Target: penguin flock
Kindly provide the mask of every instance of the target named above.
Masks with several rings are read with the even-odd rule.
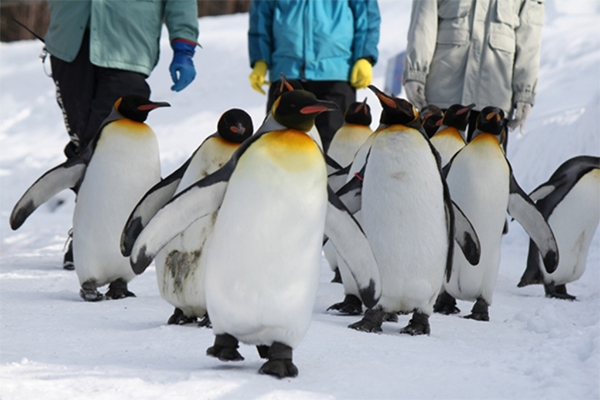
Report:
[[[34,182],[15,205],[9,221],[15,231],[42,204],[64,189],[73,189],[78,193],[73,218],[73,256],[82,299],[90,302],[134,296],[127,284],[154,261],[159,295],[175,308],[167,324],[195,323],[213,331],[214,343],[205,353],[222,361],[241,361],[240,343],[253,346],[265,361],[258,372],[280,378],[298,376],[292,355],[308,330],[317,293],[322,255],[344,288],[344,299],[327,310],[344,315],[363,315],[348,327],[363,332],[381,332],[383,322],[398,322],[398,314],[413,314],[400,334],[427,335],[432,331],[428,319],[433,313],[458,314],[456,299],[475,303],[468,318],[487,322],[500,261],[500,249],[507,213],[521,224],[531,239],[526,267],[518,286],[542,284],[547,297],[574,300],[565,287],[583,275],[590,243],[600,220],[600,157],[578,156],[564,162],[546,182],[527,195],[516,182],[502,146],[506,136],[503,111],[492,106],[481,109],[473,136],[468,142],[465,133],[472,105],[454,105],[443,111],[432,104],[419,112],[411,103],[369,86],[382,106],[378,129],[371,130],[372,115],[366,100],[350,105],[326,155],[313,122],[318,114],[337,108],[333,103],[322,101],[283,76],[279,96],[256,132],[250,117],[243,109],[229,109],[220,116],[216,132],[206,138],[183,165],[167,177],[161,178],[159,152],[155,132],[144,122],[150,111],[170,105],[135,96],[121,97],[84,153],[51,169]],[[98,289],[106,285],[109,289],[103,294]]]

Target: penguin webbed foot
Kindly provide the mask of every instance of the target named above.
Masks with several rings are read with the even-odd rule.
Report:
[[[409,324],[400,330],[400,334],[408,334],[412,336],[421,335],[429,335],[430,331],[429,316],[426,314],[418,312],[414,312],[413,316],[409,322]]]
[[[341,278],[341,274],[339,270],[339,268],[336,268],[334,273],[334,277],[332,278],[331,283],[343,283]]]
[[[567,293],[566,289],[566,285],[544,284],[545,292],[546,297],[551,298],[566,300],[572,301],[576,300],[576,297]]]
[[[198,322],[198,327],[203,328],[212,328],[212,324],[209,316],[207,312],[202,319]]]
[[[327,308],[327,312],[331,310],[337,311],[341,314],[346,315],[362,315],[362,302],[357,296],[351,295],[346,295],[342,302],[336,303]]]
[[[127,282],[119,278],[109,284],[109,289],[104,296],[109,299],[117,300],[118,299],[122,299],[128,297],[137,297],[134,293],[129,291],[127,287]]]
[[[258,373],[274,376],[280,379],[287,377],[296,377],[298,374],[298,369],[292,361],[292,353],[293,351],[291,347],[279,342],[273,342],[272,346],[261,345],[257,347],[261,358],[268,358],[268,361],[261,366]]]
[[[217,358],[221,361],[227,362],[228,361],[243,361],[244,357],[237,351],[238,345],[238,340],[231,335],[227,334],[220,334],[216,335],[214,345],[208,348],[206,352],[207,355]]]
[[[382,331],[381,327],[386,313],[380,309],[368,309],[365,313],[363,318],[359,321],[348,326],[348,328],[353,329],[364,332],[368,332],[377,333]]]
[[[168,319],[167,324],[170,325],[182,325],[195,322],[197,321],[197,317],[189,317],[185,315],[181,309],[177,308],[176,307],[172,316]]]
[[[476,302],[472,309],[470,314],[463,318],[479,321],[483,321],[485,322],[489,321],[489,313],[488,309],[489,307],[486,301],[481,298],[479,298]]]
[[[440,313],[446,315],[456,314],[460,312],[460,309],[456,305],[456,300],[451,295],[444,291],[438,297],[434,306],[433,311],[436,313]]]
[[[92,280],[84,282],[81,286],[81,288],[79,293],[81,298],[85,301],[90,302],[95,302],[100,301],[104,299],[104,295],[97,290],[97,285],[95,281]]]

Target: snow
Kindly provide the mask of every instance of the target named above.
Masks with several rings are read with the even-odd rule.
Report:
[[[9,229],[8,214],[19,197],[42,173],[63,161],[66,136],[61,114],[55,102],[53,81],[44,74],[38,58],[42,46],[37,40],[0,44],[0,236],[0,399],[165,399],[266,399],[425,398],[596,399],[600,397],[600,235],[597,231],[589,253],[587,270],[581,279],[568,285],[569,292],[577,296],[575,303],[545,298],[542,286],[516,288],[526,261],[528,238],[515,221],[502,242],[502,259],[489,323],[473,321],[453,316],[432,315],[430,336],[411,337],[398,334],[410,317],[401,315],[399,323],[385,323],[381,334],[367,334],[345,328],[359,318],[330,315],[325,308],[343,298],[342,285],[330,283],[332,274],[323,258],[321,280],[311,328],[293,356],[300,373],[297,378],[280,380],[256,373],[262,362],[253,346],[240,346],[246,361],[226,364],[204,355],[213,340],[212,331],[194,326],[169,326],[165,324],[173,309],[159,295],[153,266],[129,285],[138,298],[87,304],[79,298],[76,274],[61,269],[62,255],[73,210],[74,195],[66,190],[36,211],[16,233]],[[547,179],[562,162],[580,153],[600,156],[600,8],[595,1],[548,0],[537,101],[528,121],[525,134],[512,133],[507,153],[518,182],[528,192]],[[178,167],[207,135],[213,133],[220,114],[233,106],[250,112],[257,127],[263,118],[265,98],[249,87],[246,33],[248,26],[248,14],[200,18],[202,48],[196,52],[197,79],[182,93],[172,93],[168,67],[171,54],[165,34],[161,43],[163,57],[150,79],[153,100],[168,101],[173,107],[152,112],[148,121],[159,137],[163,177]],[[410,1],[379,1],[382,11],[381,60],[374,70],[374,84],[383,89],[386,60],[404,49],[410,13]],[[371,91],[359,90],[358,99],[367,96],[376,116],[380,109]],[[468,313],[473,303],[458,302],[464,316]]]

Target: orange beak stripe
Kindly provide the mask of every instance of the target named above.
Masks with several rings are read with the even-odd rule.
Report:
[[[328,110],[328,107],[320,105],[312,105],[314,106],[309,106],[303,107],[300,111],[301,114],[312,114],[317,113]]]

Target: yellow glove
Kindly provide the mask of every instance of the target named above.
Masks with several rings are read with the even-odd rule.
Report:
[[[268,66],[265,61],[260,60],[255,63],[253,70],[249,76],[250,83],[253,89],[264,95],[267,93],[263,90],[261,86],[265,84],[265,78],[267,71]]]
[[[352,69],[350,78],[350,82],[352,86],[358,89],[365,88],[372,82],[373,75],[372,66],[368,60],[364,59],[357,60]]]

